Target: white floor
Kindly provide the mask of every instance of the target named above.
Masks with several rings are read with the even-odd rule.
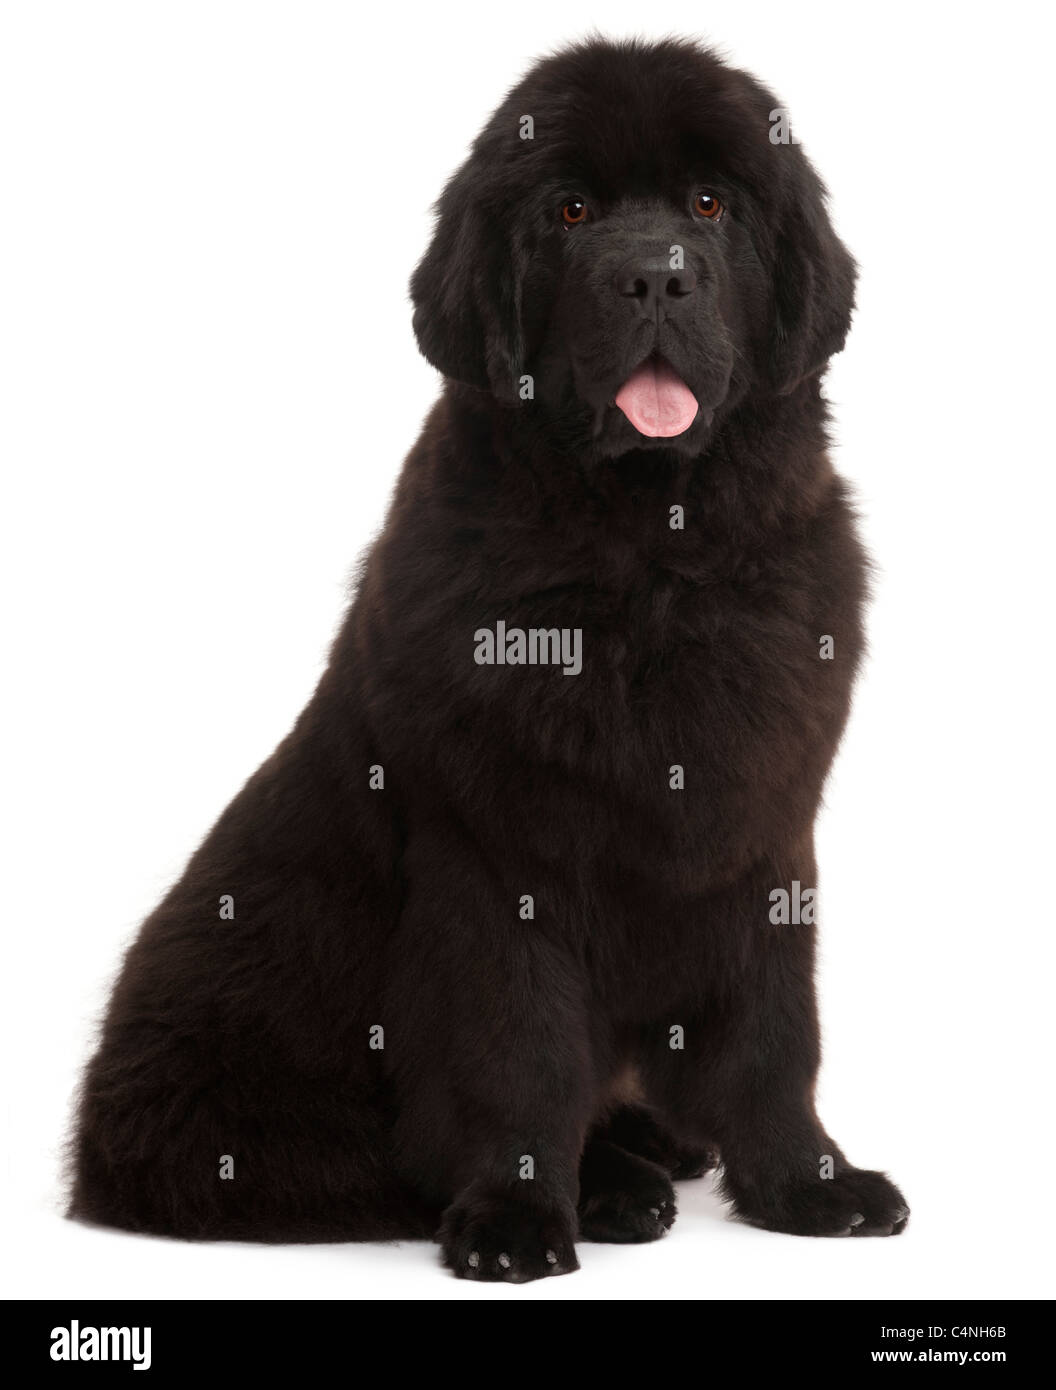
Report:
[[[669,1237],[652,1245],[633,1247],[582,1245],[578,1274],[521,1286],[479,1285],[457,1280],[439,1266],[437,1247],[431,1244],[270,1247],[231,1244],[194,1245],[87,1228],[65,1220],[42,1205],[14,1214],[4,1243],[19,1250],[19,1265],[5,1291],[7,1297],[103,1298],[474,1299],[901,1299],[1036,1298],[1053,1291],[1046,1243],[1030,1239],[1031,1213],[1006,1195],[993,1156],[980,1150],[950,1175],[911,1165],[897,1175],[914,1200],[914,1223],[899,1239],[804,1240],[761,1232],[727,1220],[708,1179],[680,1185],[680,1216]]]

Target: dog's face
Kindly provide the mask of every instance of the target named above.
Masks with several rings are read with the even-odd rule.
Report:
[[[618,44],[592,42],[540,63],[499,108],[441,198],[436,235],[412,282],[416,332],[424,355],[448,377],[491,393],[497,401],[531,411],[557,446],[607,457],[649,447],[699,453],[718,417],[752,393],[785,393],[822,368],[843,343],[853,306],[854,266],[827,219],[822,186],[798,146],[775,137],[785,134],[774,98],[749,77],[688,43]]]

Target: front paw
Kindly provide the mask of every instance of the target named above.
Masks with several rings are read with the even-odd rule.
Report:
[[[520,1283],[575,1271],[579,1268],[574,1246],[575,1233],[571,1214],[551,1209],[545,1209],[498,1194],[469,1194],[458,1199],[445,1211],[438,1236],[444,1262],[458,1277],[481,1281]]]
[[[674,1190],[666,1171],[657,1164],[603,1141],[593,1141],[584,1156],[580,1176],[579,1228],[581,1237],[594,1242],[615,1243],[644,1243],[664,1237],[673,1224],[677,1213]]]
[[[899,1235],[905,1228],[910,1214],[908,1205],[899,1190],[883,1173],[846,1167],[830,1180],[817,1177],[768,1187],[755,1181],[749,1194],[727,1180],[737,1214],[745,1221],[768,1230],[798,1235],[821,1236],[880,1236]]]

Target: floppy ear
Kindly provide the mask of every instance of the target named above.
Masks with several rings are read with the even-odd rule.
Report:
[[[437,205],[437,222],[432,242],[412,276],[413,326],[421,352],[431,364],[449,378],[491,392],[501,400],[515,400],[524,352],[521,318],[521,290],[526,257],[505,231],[513,220],[503,206],[486,206],[479,191],[488,181],[479,176],[472,158],[450,179]]]
[[[773,273],[774,305],[770,360],[771,381],[778,394],[788,394],[805,379],[823,369],[829,358],[843,348],[854,307],[856,268],[854,260],[834,232],[826,210],[824,186],[804,156],[792,145],[781,151],[796,161],[794,176],[786,183],[784,212],[780,220]]]

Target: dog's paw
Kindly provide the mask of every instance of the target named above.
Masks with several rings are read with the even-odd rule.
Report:
[[[649,1191],[633,1191],[617,1190],[595,1193],[584,1202],[581,1208],[579,1222],[581,1237],[589,1241],[609,1243],[644,1243],[662,1238],[673,1225],[677,1212],[673,1190],[667,1181],[666,1188],[659,1183]]]
[[[886,1236],[900,1234],[905,1228],[910,1214],[908,1205],[898,1188],[881,1172],[845,1168],[831,1180],[818,1178],[776,1188],[753,1200],[735,1197],[735,1209],[743,1220],[765,1229],[798,1235],[821,1236]]]
[[[673,1225],[677,1211],[674,1189],[666,1171],[658,1165],[610,1144],[597,1142],[586,1154],[581,1169],[581,1187],[579,1207],[579,1227],[582,1238],[596,1242],[617,1243],[640,1243],[660,1239]]]
[[[571,1216],[561,1212],[541,1210],[527,1203],[499,1196],[475,1195],[455,1201],[445,1212],[438,1235],[444,1262],[458,1277],[481,1281],[519,1283],[572,1272],[580,1268],[574,1246],[575,1235]]]

